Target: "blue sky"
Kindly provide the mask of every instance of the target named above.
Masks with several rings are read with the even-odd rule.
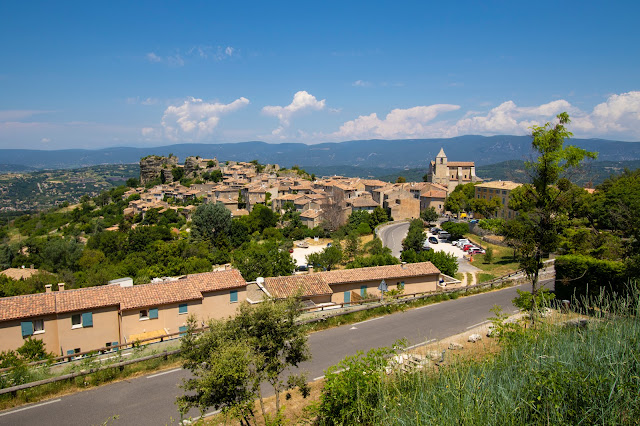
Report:
[[[215,143],[253,140],[312,143],[373,138],[389,139],[450,137],[467,134],[527,134],[531,125],[547,122],[560,112],[569,111],[575,136],[640,141],[640,31],[637,24],[640,8],[638,1],[599,2],[575,1],[361,2],[357,1],[321,2],[22,2],[0,1],[0,148],[101,148],[111,146],[152,146],[186,142]]]

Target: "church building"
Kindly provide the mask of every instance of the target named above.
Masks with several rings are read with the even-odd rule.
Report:
[[[427,182],[436,183],[441,185],[447,188],[447,192],[450,193],[454,190],[456,186],[473,182],[482,182],[482,180],[475,175],[475,162],[459,162],[447,161],[447,157],[442,147],[434,161],[431,160],[427,178]]]

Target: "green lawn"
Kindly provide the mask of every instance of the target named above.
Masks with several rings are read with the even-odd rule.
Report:
[[[496,245],[483,241],[477,236],[473,234],[468,234],[464,236],[474,243],[482,245],[485,248],[491,247],[493,250],[493,260],[491,264],[485,263],[485,255],[473,255],[473,265],[483,270],[485,273],[493,275],[495,277],[506,275],[519,269],[519,262],[513,258],[513,250],[509,248]]]

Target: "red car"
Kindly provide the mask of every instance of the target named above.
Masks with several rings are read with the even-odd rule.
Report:
[[[466,252],[467,251],[470,249],[476,247],[470,244],[466,244],[468,245],[464,245],[462,249]]]

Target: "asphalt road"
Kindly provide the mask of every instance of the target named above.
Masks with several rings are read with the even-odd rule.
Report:
[[[355,354],[359,350],[366,351],[372,348],[392,345],[396,340],[405,337],[411,346],[433,339],[437,340],[460,333],[483,322],[493,314],[489,311],[496,303],[509,313],[517,311],[510,301],[516,296],[516,287],[462,298],[409,310],[391,315],[314,333],[308,337],[313,359],[300,367],[308,373],[309,380],[322,376],[327,368],[336,364],[347,355]],[[180,368],[111,384],[7,411],[0,412],[0,425],[99,425],[110,419],[109,424],[134,425],[157,425],[177,423],[180,418],[175,402],[176,397],[181,393],[178,384],[189,374]],[[196,417],[200,413],[194,410],[189,415]]]
[[[398,223],[392,223],[380,228],[377,236],[381,239],[383,246],[392,249],[392,255],[398,258],[400,257],[400,251],[402,248],[402,240],[406,237],[409,227],[409,222],[402,222]]]

